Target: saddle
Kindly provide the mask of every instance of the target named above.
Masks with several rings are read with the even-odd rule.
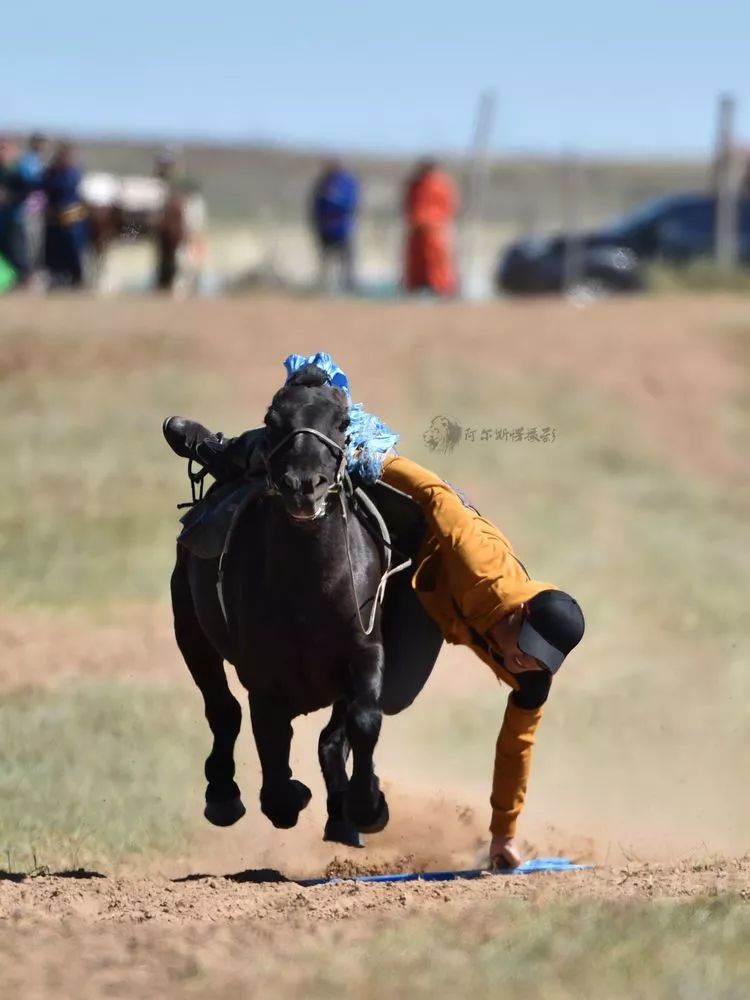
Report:
[[[183,526],[177,541],[197,557],[204,559],[219,559],[223,553],[231,527],[240,511],[259,497],[266,488],[265,473],[257,473],[226,483],[212,485],[203,498],[194,503],[180,519]],[[370,484],[355,486],[354,491],[354,511],[365,527],[374,537],[384,553],[394,549],[413,560],[424,536],[425,522],[420,508],[409,496],[381,481]]]

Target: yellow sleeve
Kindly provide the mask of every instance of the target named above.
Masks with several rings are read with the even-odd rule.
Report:
[[[491,802],[492,814],[490,830],[494,836],[514,837],[517,820],[524,805],[531,767],[532,749],[535,742],[537,728],[543,713],[543,707],[532,709],[522,709],[514,704],[511,693],[508,699],[503,721],[496,746]]]
[[[538,583],[531,581],[512,551],[509,542],[495,526],[465,505],[454,491],[433,472],[402,456],[397,456],[388,460],[383,473],[384,481],[406,493],[421,506],[430,533],[437,541],[444,558],[444,569],[447,585],[465,620],[480,633],[484,633],[503,616],[542,589]]]

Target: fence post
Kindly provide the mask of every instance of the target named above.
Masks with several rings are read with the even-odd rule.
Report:
[[[734,141],[733,136],[736,105],[734,97],[730,95],[723,95],[719,98],[716,145],[714,165],[714,186],[716,199],[715,259],[718,267],[727,273],[737,266],[738,252],[738,189],[734,175]]]
[[[489,178],[489,148],[496,112],[496,93],[487,90],[480,95],[477,108],[474,130],[466,161],[465,174],[465,188],[460,237],[462,282],[465,291],[470,287],[469,297],[473,297],[471,293],[481,282],[474,282],[474,274],[477,264],[479,237]]]

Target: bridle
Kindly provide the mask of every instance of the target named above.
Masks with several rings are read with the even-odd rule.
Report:
[[[330,447],[339,458],[337,470],[333,483],[327,488],[327,494],[336,494],[339,498],[342,516],[351,587],[359,625],[364,635],[368,636],[373,632],[376,612],[384,597],[386,584],[389,577],[409,566],[411,562],[410,558],[395,567],[391,567],[389,542],[384,540],[386,555],[386,567],[377,586],[367,627],[363,621],[356,591],[349,539],[347,497],[354,496],[354,489],[346,468],[347,450],[314,427],[299,427],[290,431],[272,448],[265,455],[266,473],[266,495],[276,495],[280,492],[272,477],[269,465],[270,459],[289,441],[299,434],[310,434],[318,438]],[[312,521],[324,515],[313,515]],[[370,500],[369,506],[373,506]]]
[[[303,426],[290,431],[265,454],[267,494],[276,494],[280,492],[278,487],[273,480],[269,464],[271,458],[289,441],[299,434],[309,434],[318,438],[328,445],[339,458],[339,462],[333,483],[328,488],[327,493],[339,492],[342,485],[348,478],[346,471],[346,449],[332,439],[315,428]]]

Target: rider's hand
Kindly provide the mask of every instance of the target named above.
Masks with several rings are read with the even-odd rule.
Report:
[[[496,868],[514,868],[519,866],[522,862],[522,858],[519,850],[514,839],[515,838],[495,835],[491,841],[489,853],[490,866]]]

